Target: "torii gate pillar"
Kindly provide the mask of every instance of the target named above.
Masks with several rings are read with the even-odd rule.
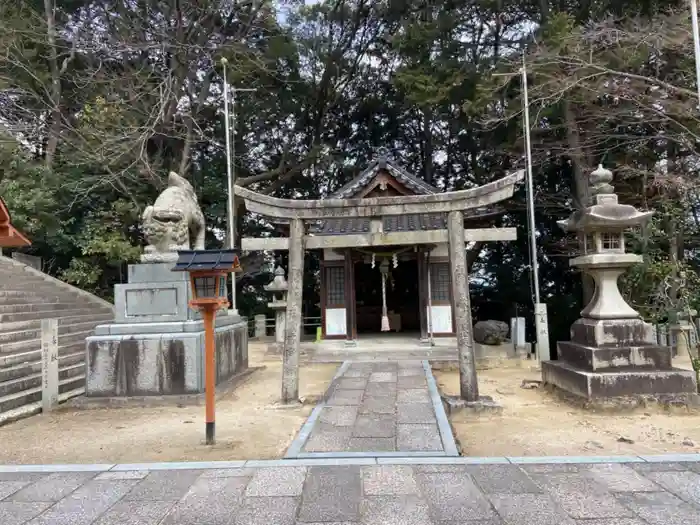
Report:
[[[304,222],[300,219],[294,219],[290,220],[289,253],[288,290],[286,312],[286,324],[283,355],[282,402],[287,403],[298,401],[299,396],[299,356],[301,320],[301,312],[303,285],[304,265]]]
[[[447,225],[448,233],[448,246],[452,277],[451,282],[455,308],[455,327],[457,343],[460,375],[460,397],[468,402],[475,402],[479,400],[479,394],[473,346],[472,324],[465,245],[464,238],[463,211],[451,211],[448,215]]]

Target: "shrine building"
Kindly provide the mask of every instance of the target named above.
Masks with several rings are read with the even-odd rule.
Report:
[[[460,206],[464,236],[463,243],[490,241],[511,241],[516,239],[516,228],[494,228],[490,222],[499,214],[497,203],[511,196],[514,184],[523,178],[519,172],[478,188],[446,193],[407,172],[386,155],[382,155],[359,175],[325,199],[317,201],[287,201],[264,196],[278,207],[280,202],[306,203],[308,220],[304,224],[304,249],[321,249],[320,294],[321,324],[323,339],[344,339],[350,341],[387,333],[396,333],[422,340],[455,335],[455,300],[452,287],[452,272],[448,248],[448,209],[439,202],[470,195]],[[242,250],[289,250],[289,238],[242,238]],[[421,202],[418,213],[412,204],[404,214],[395,209],[388,215],[385,204],[405,202]],[[255,212],[253,202],[262,195],[237,187],[237,194],[245,199],[247,208]],[[273,222],[285,222],[274,217],[295,216],[292,211],[268,214],[261,210]],[[322,206],[347,210],[354,208],[361,211],[336,213],[315,209]]]

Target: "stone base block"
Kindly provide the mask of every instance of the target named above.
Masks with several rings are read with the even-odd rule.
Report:
[[[164,406],[206,406],[206,393],[196,394],[130,396],[104,397],[90,397],[82,396],[74,398],[61,405],[64,410],[80,409],[85,410],[111,408],[144,408]],[[215,396],[216,401],[224,398],[257,371],[264,370],[264,367],[251,367],[234,375],[225,381],[218,384]]]
[[[275,342],[273,343],[267,343],[266,352],[267,355],[270,355],[281,356],[283,353],[284,344]]]
[[[655,345],[611,347],[591,347],[572,342],[558,342],[557,347],[560,360],[589,371],[613,371],[620,368],[639,367],[660,370],[670,370],[672,366],[671,348]]]
[[[175,322],[201,319],[201,313],[189,307],[189,301],[192,297],[191,288],[187,272],[172,272],[173,263],[154,263],[152,264],[137,264],[128,266],[128,273],[129,283],[115,285],[115,323],[141,323]]]
[[[647,370],[636,368],[611,372],[594,372],[580,369],[561,361],[547,361],[542,363],[542,375],[544,384],[554,386],[578,398],[586,403],[603,405],[610,404],[626,405],[636,400],[655,399],[673,402],[674,399],[682,404],[694,403],[697,398],[697,385],[694,371],[671,368],[667,370]]]
[[[204,331],[182,330],[156,333],[137,330],[145,325],[136,325],[133,334],[116,335],[117,330],[106,330],[110,335],[97,335],[86,338],[86,396],[91,397],[152,396],[196,394],[204,392]],[[247,322],[243,318],[231,323],[227,317],[226,322],[217,325],[215,332],[216,348],[216,380],[218,384],[248,369],[248,351]],[[193,327],[201,327],[201,322],[193,321]],[[187,323],[172,323],[177,327]],[[158,323],[162,326],[168,323]]]
[[[595,347],[608,346],[612,347],[627,346],[640,346],[657,344],[654,336],[652,326],[640,319],[630,319],[602,320],[586,318],[580,318],[570,328],[571,341],[586,346]]]
[[[447,414],[450,415],[463,411],[475,413],[481,413],[485,412],[494,413],[502,413],[503,407],[499,405],[489,396],[480,396],[478,401],[467,401],[457,396],[442,396],[443,405]]]

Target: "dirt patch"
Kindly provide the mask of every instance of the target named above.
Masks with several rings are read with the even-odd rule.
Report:
[[[278,404],[281,382],[281,361],[265,360],[263,346],[251,344],[249,350],[250,366],[265,366],[217,401],[216,422],[217,445],[211,447],[204,445],[204,406],[93,409],[87,410],[62,410],[54,414],[34,416],[0,428],[0,463],[11,464],[83,463],[119,463],[165,461],[206,461],[248,459],[272,459],[281,457],[312,410],[312,404],[281,409]],[[313,398],[324,393],[337,368],[337,364],[313,364],[300,367],[300,396]]]
[[[478,371],[480,394],[492,396],[504,409],[502,414],[455,414],[451,419],[456,436],[460,443],[463,455],[478,456],[630,455],[672,453],[700,453],[700,413],[667,412],[660,408],[645,409],[623,414],[598,413],[573,407],[543,389],[524,389],[520,387],[523,379],[538,380],[542,377],[538,371],[526,368],[496,368]],[[455,370],[435,370],[434,374],[441,391],[454,396],[459,393],[459,373]],[[682,360],[674,366],[690,368],[689,363]]]

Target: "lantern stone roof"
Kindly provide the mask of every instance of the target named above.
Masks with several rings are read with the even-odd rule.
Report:
[[[594,203],[586,208],[575,212],[566,220],[558,221],[558,225],[566,231],[592,232],[597,231],[622,231],[628,228],[645,224],[652,216],[654,212],[641,212],[633,206],[620,204],[611,184],[613,177],[612,172],[600,165],[589,176],[590,191],[593,196]]]
[[[273,281],[263,287],[266,291],[271,292],[286,292],[288,289],[288,283],[285,278],[285,272],[282,267],[278,266],[274,272],[275,277],[274,277]]]
[[[11,217],[8,209],[3,199],[0,197],[0,247],[23,247],[31,245],[31,241],[11,224]]]
[[[586,232],[608,230],[617,230],[621,231],[628,228],[644,224],[651,218],[654,212],[640,212],[634,206],[618,204],[617,195],[596,195],[597,204],[576,212],[566,220],[558,221],[559,226],[568,231],[581,231]]]

